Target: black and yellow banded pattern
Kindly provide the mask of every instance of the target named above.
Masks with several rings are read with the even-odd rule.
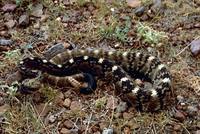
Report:
[[[147,54],[139,52],[129,51],[109,51],[102,49],[75,49],[73,50],[67,50],[63,52],[58,54],[49,60],[44,59],[37,57],[32,57],[24,59],[20,62],[20,66],[21,70],[29,69],[30,70],[39,70],[47,74],[51,75],[51,79],[54,75],[57,81],[60,77],[61,78],[79,73],[91,74],[92,76],[96,76],[105,75],[108,73],[112,73],[113,77],[113,81],[120,87],[119,91],[124,94],[126,94],[135,100],[136,105],[141,111],[143,108],[143,103],[148,103],[148,109],[153,107],[154,110],[162,109],[164,100],[166,96],[171,90],[171,77],[169,72],[165,65],[161,63],[157,57]],[[141,87],[135,83],[134,78],[138,78],[143,79],[150,81],[153,85],[152,89],[145,90]],[[86,81],[91,81],[94,79],[91,77]],[[89,88],[88,91],[87,92],[91,91]]]

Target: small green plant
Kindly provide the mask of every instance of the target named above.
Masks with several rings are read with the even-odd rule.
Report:
[[[127,42],[128,40],[127,34],[129,31],[131,27],[131,22],[130,17],[127,17],[125,18],[126,22],[125,20],[125,25],[121,27],[117,26],[115,29],[115,31],[114,36],[118,39],[123,42]]]
[[[47,85],[43,85],[45,86],[40,89],[41,93],[45,96],[46,100],[46,101],[50,101],[54,99],[57,93],[57,90],[55,90]]]
[[[76,2],[78,6],[83,6],[89,2],[91,1],[89,0],[77,0]]]
[[[19,6],[21,5],[22,1],[23,0],[15,0],[16,5]]]
[[[137,27],[136,25],[137,29],[137,35],[141,40],[142,38],[144,42],[150,44],[154,46],[154,45],[159,44],[164,42],[168,39],[168,35],[167,37],[166,33],[162,32],[159,32],[144,24],[140,23],[138,23]]]
[[[116,19],[112,19],[115,20],[114,22],[109,25],[101,26],[99,32],[100,30],[100,34],[105,38],[110,39],[117,39],[122,42],[127,42],[128,40],[127,34],[129,31],[131,27],[131,22],[129,17],[126,17],[125,19],[125,23],[124,25],[120,25],[118,24]]]
[[[2,68],[12,64],[16,65],[17,64],[19,59],[20,59],[21,55],[20,49],[16,49],[16,50],[9,51],[4,53],[5,54],[4,59],[5,62],[0,62],[0,68]]]
[[[19,85],[19,83],[18,82],[14,82],[10,85],[12,86],[9,86],[5,84],[1,84],[0,86],[0,90],[5,90],[7,94],[11,97],[15,96],[17,91],[18,91]]]
[[[98,108],[103,108],[105,105],[107,100],[106,97],[103,97],[95,101],[95,107]]]

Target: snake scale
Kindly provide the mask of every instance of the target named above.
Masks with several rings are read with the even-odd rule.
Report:
[[[96,87],[95,80],[94,76],[98,76],[103,77],[112,74],[112,81],[118,86],[117,91],[124,95],[135,104],[137,109],[141,110],[146,109],[153,111],[156,111],[162,109],[164,105],[166,97],[170,95],[171,91],[171,77],[170,73],[165,65],[156,57],[146,53],[131,51],[122,51],[118,50],[114,51],[110,51],[102,49],[74,49],[72,50],[67,50],[56,55],[50,59],[46,59],[39,57],[29,57],[22,60],[19,65],[22,71],[29,70],[39,70],[45,74],[46,78],[50,78],[53,80],[64,82],[66,76],[69,76],[81,73],[84,80],[88,82],[88,87],[81,90],[81,92],[86,94],[92,92]],[[135,82],[135,78],[143,79],[151,82],[153,86],[149,89],[145,89],[141,86]]]

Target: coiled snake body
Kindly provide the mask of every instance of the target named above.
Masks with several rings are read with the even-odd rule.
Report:
[[[81,90],[81,92],[85,93],[89,93],[96,88],[96,85],[93,76],[106,76],[111,73],[113,77],[113,82],[115,82],[118,87],[118,91],[122,94],[126,95],[132,102],[136,104],[136,107],[140,110],[144,109],[144,108],[152,111],[162,109],[165,99],[171,91],[171,78],[170,74],[165,65],[161,63],[157,57],[147,54],[139,52],[129,51],[109,51],[101,49],[76,49],[72,50],[67,50],[58,54],[49,60],[38,57],[31,57],[23,59],[20,63],[20,70],[39,70],[43,72],[47,76],[53,78],[55,77],[56,81],[63,80],[67,76],[74,75],[78,73],[82,73],[87,75],[82,75],[88,83],[88,87]],[[135,78],[145,79],[145,80],[149,81],[154,85],[149,89],[145,89],[139,85],[135,82]]]

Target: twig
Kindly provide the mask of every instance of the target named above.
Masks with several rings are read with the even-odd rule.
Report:
[[[191,44],[190,42],[186,47],[182,49],[179,53],[174,56],[175,57],[179,56],[179,55],[185,51]],[[194,39],[195,40],[196,40],[200,38],[200,36],[199,36]]]
[[[92,114],[91,112],[89,119],[87,123],[87,126],[85,130],[85,134],[87,134],[87,132],[89,127],[90,121],[91,123]]]

